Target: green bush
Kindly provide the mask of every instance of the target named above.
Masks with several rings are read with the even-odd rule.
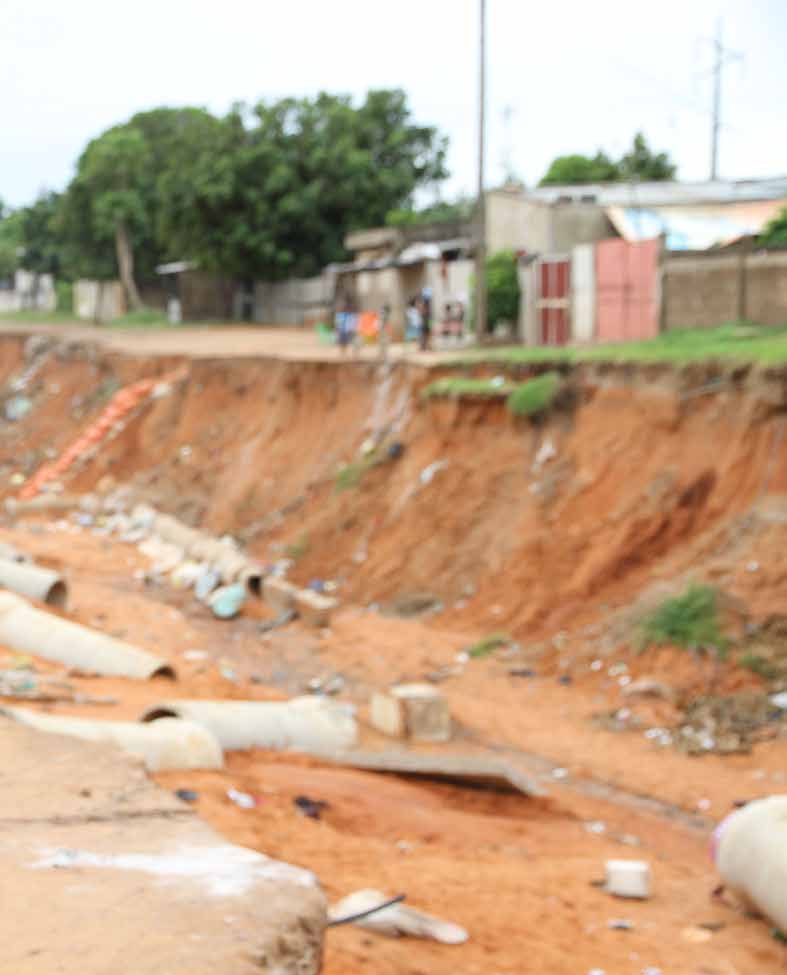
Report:
[[[521,296],[516,255],[511,249],[495,253],[486,259],[487,307],[487,326],[491,331],[499,322],[509,322],[514,323],[518,321]],[[476,296],[475,279],[473,285],[469,321],[474,329],[476,318]]]
[[[534,416],[543,413],[551,407],[560,389],[560,376],[554,372],[549,372],[520,384],[510,393],[507,402],[508,409],[514,416]]]
[[[74,313],[73,298],[73,286],[70,282],[62,281],[56,281],[56,311],[66,313]]]
[[[747,669],[761,677],[766,681],[775,679],[778,675],[778,670],[771,661],[760,655],[748,651],[739,658],[738,663],[740,667]]]
[[[482,658],[487,656],[509,643],[510,639],[506,634],[496,633],[469,647],[466,651],[471,658]]]
[[[642,632],[643,640],[646,645],[662,645],[669,644],[684,648],[705,647],[715,647],[721,657],[726,651],[728,642],[721,632],[718,608],[718,593],[715,588],[705,585],[691,585],[682,595],[666,600],[644,621]]]

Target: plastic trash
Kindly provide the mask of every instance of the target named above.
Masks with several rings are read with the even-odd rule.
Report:
[[[252,795],[230,788],[226,793],[228,798],[235,804],[241,808],[246,809],[251,809],[256,807],[257,801]]]
[[[238,614],[245,602],[247,593],[246,587],[242,584],[237,583],[227,586],[221,587],[213,592],[207,601],[214,615],[220,619],[232,619]]]
[[[220,580],[219,574],[213,569],[206,569],[200,575],[194,584],[194,588],[195,594],[199,600],[204,602],[216,588],[219,584]]]
[[[193,803],[199,799],[199,793],[193,790],[182,788],[175,791],[175,795],[184,802]]]
[[[396,903],[354,920],[354,924],[373,932],[393,937],[410,936],[434,940],[444,944],[457,945],[468,941],[468,933],[458,925],[435,917],[401,903]],[[379,891],[368,889],[354,892],[331,907],[328,913],[329,921],[335,922],[372,910],[391,899]]]
[[[28,396],[18,395],[6,401],[4,411],[6,419],[11,422],[15,422],[24,418],[31,410],[33,406],[32,400]]]

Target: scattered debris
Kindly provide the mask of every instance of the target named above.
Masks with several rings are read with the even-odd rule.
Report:
[[[643,899],[649,898],[650,894],[651,877],[649,864],[645,861],[623,860],[608,860],[605,865],[605,890],[614,896],[622,898]]]
[[[643,677],[624,685],[623,692],[624,696],[629,697],[646,697],[659,698],[663,700],[672,701],[675,699],[675,692],[666,684],[652,677]]]
[[[185,788],[182,788],[175,790],[175,795],[184,802],[191,803],[197,802],[199,798],[199,794],[197,791]]]
[[[681,936],[683,940],[693,944],[699,944],[706,943],[712,939],[712,932],[700,926],[684,928],[681,932]]]
[[[753,744],[779,736],[787,730],[787,713],[772,701],[768,694],[755,691],[746,691],[726,696],[707,696],[698,698],[689,704],[680,727],[675,731],[675,744],[678,749],[692,755],[712,753],[725,754],[748,753]]]
[[[425,486],[431,483],[435,476],[435,475],[448,467],[448,462],[444,460],[439,460],[430,464],[423,468],[420,474],[420,481],[421,485]]]
[[[632,921],[625,919],[610,919],[607,923],[607,927],[611,930],[629,931],[634,929],[634,925]]]
[[[370,707],[370,719],[374,728],[389,736],[427,742],[444,742],[451,739],[451,720],[447,702],[439,690],[428,684],[408,684],[391,687],[387,692],[374,692]]]
[[[33,406],[33,402],[30,397],[22,395],[18,395],[12,397],[6,401],[4,408],[5,419],[11,422],[16,422],[22,419],[29,414]]]
[[[538,676],[536,671],[529,667],[516,667],[508,669],[508,674],[511,676],[525,678],[534,678]]]
[[[358,916],[354,923],[367,930],[392,937],[409,936],[435,940],[444,944],[462,944],[468,940],[468,933],[459,926],[404,905],[376,890],[366,889],[349,895],[328,909],[329,923],[337,923],[351,916]],[[380,908],[381,903],[389,905]]]
[[[236,617],[245,603],[247,595],[247,588],[241,582],[215,589],[208,599],[208,603],[214,616],[220,619],[232,619]]]
[[[243,809],[251,809],[257,807],[257,800],[251,795],[247,793],[239,791],[233,788],[227,790],[226,795],[234,804]]]
[[[535,456],[531,469],[534,474],[540,472],[544,465],[548,463],[557,456],[557,451],[551,439],[546,439],[539,448]]]
[[[294,609],[288,609],[276,616],[273,620],[269,620],[259,623],[257,629],[262,634],[273,631],[286,625],[296,619],[297,615]]]
[[[303,816],[316,820],[320,820],[322,812],[330,808],[330,804],[321,800],[314,800],[306,796],[298,796],[293,799],[293,803],[297,809]]]

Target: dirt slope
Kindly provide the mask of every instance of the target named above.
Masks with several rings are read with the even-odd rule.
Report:
[[[636,655],[632,640],[642,608],[696,578],[720,585],[750,624],[784,614],[787,585],[787,456],[784,377],[778,372],[690,372],[580,369],[570,375],[576,403],[538,425],[511,418],[501,402],[421,402],[420,393],[434,375],[423,365],[401,362],[386,378],[373,364],[133,357],[77,344],[54,346],[27,387],[33,407],[24,420],[0,425],[0,492],[12,497],[24,475],[68,446],[119,386],[184,365],[184,379],[133,417],[124,431],[63,487],[78,494],[128,484],[137,496],[217,533],[232,532],[263,560],[292,558],[292,578],[336,580],[344,606],[329,632],[319,636],[296,625],[261,637],[256,609],[234,624],[217,623],[186,594],[148,587],[132,574],[143,566],[135,549],[54,514],[8,524],[3,537],[71,574],[76,619],[175,656],[182,677],[178,695],[258,697],[304,692],[310,678],[339,673],[363,720],[370,690],[398,679],[418,679],[455,663],[456,652],[491,631],[506,631],[521,646],[443,675],[461,747],[501,751],[561,768],[547,804],[393,780],[260,753],[232,756],[226,772],[161,777],[162,784],[199,790],[199,812],[233,840],[316,870],[331,897],[365,885],[407,891],[413,902],[467,926],[473,939],[462,949],[381,940],[352,928],[330,932],[326,968],[329,975],[374,972],[584,972],[594,967],[636,975],[651,965],[679,975],[743,975],[781,971],[783,952],[763,926],[709,899],[715,878],[706,856],[706,828],[735,801],[785,789],[783,740],[761,741],[748,753],[695,759],[647,740],[641,730],[677,720],[671,701],[628,702],[615,667],[625,663],[627,680],[654,674],[685,695],[760,687],[760,678],[730,662],[717,665],[673,648]],[[659,893],[644,906],[609,902],[591,884],[606,856],[642,856],[655,863]],[[161,690],[108,681],[85,681],[87,692],[117,695],[118,704],[92,708],[95,716],[133,717]],[[29,366],[20,341],[0,341],[0,384]],[[420,620],[402,619],[391,610],[413,596],[438,598],[443,609]],[[319,823],[299,817],[291,801],[298,793],[328,800],[331,808]],[[225,797],[230,785],[261,796],[259,808],[241,811]],[[613,731],[600,720],[626,706],[641,724]],[[703,942],[684,929],[706,922],[726,925]],[[666,816],[670,806],[699,818],[695,829]],[[610,930],[608,920],[621,916],[634,920],[634,932]],[[651,796],[663,804],[653,816],[631,800]],[[378,442],[378,465],[364,463],[362,445]],[[183,652],[197,646],[209,655],[205,663],[190,663]],[[229,664],[237,679],[220,676]]]

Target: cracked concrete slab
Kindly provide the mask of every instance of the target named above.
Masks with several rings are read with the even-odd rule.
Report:
[[[20,975],[102,975],[113,973],[192,975],[271,973],[278,975],[308,975],[319,972],[326,911],[323,895],[313,874],[225,842],[185,805],[150,782],[139,765],[112,746],[48,735],[3,720],[0,725],[0,878],[2,959],[0,971]]]

